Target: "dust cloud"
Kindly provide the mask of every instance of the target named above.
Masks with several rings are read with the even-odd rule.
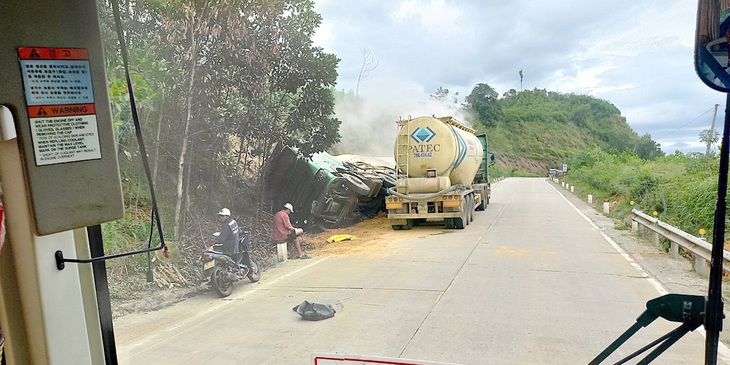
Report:
[[[428,95],[402,94],[396,96],[392,89],[375,95],[355,96],[354,92],[337,92],[335,115],[342,122],[340,127],[341,141],[332,148],[335,155],[344,154],[351,154],[378,157],[392,157],[398,128],[396,122],[398,120],[433,115],[437,117],[451,116],[466,125],[471,125],[469,119],[461,108],[455,103],[451,105],[438,100],[432,100]]]

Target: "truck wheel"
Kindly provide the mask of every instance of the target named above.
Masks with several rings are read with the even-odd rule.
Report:
[[[401,230],[402,228],[402,226],[400,225],[392,225],[392,229],[395,230]]]
[[[405,230],[409,230],[413,228],[414,224],[414,220],[412,219],[407,219],[407,224],[401,226],[401,229]]]
[[[462,203],[462,208],[463,214],[464,226],[468,226],[470,223],[470,208],[471,204],[470,201],[471,201],[469,196],[465,196],[464,202],[463,200]]]
[[[476,207],[477,212],[478,211],[484,211],[486,208],[487,203],[488,203],[486,199],[487,199],[485,194],[482,192],[481,194],[480,192],[481,198],[480,204]]]
[[[468,226],[470,223],[470,215],[469,206],[470,206],[468,197],[466,197],[465,200],[465,206],[463,206],[464,209],[463,214],[464,226]]]
[[[465,208],[466,216],[466,225],[468,225],[472,222],[473,218],[472,211],[473,213],[473,202],[472,197],[473,196],[470,195],[466,196],[466,210]]]
[[[461,218],[453,218],[453,228],[458,229],[464,229],[464,220]]]
[[[364,197],[369,195],[371,191],[371,187],[369,186],[358,177],[349,174],[345,174],[343,182],[343,186],[348,190],[354,193],[355,195]]]
[[[465,202],[463,199],[461,206],[461,217],[457,218],[453,218],[454,222],[454,225],[456,229],[464,229],[465,225],[469,224],[468,223],[468,218],[466,209],[467,207]]]
[[[454,229],[454,220],[451,218],[445,218],[444,220],[445,228],[448,229]]]
[[[475,204],[473,195],[470,195],[469,204],[470,205],[468,210],[469,214],[469,221],[470,223],[473,222],[475,210],[475,208],[474,204]]]

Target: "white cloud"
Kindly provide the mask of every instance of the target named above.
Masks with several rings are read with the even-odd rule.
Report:
[[[464,13],[456,4],[450,6],[443,0],[429,0],[425,1],[417,0],[407,0],[399,3],[397,8],[390,15],[396,22],[407,23],[411,21],[415,18],[423,31],[427,33],[443,36],[454,35],[461,31],[458,22]]]
[[[460,93],[460,102],[477,83],[486,82],[500,94],[521,87],[518,72],[524,70],[523,89],[537,88],[568,93],[588,94],[607,100],[617,106],[635,131],[641,135],[648,132],[655,139],[662,135],[661,145],[665,151],[672,146],[696,147],[697,134],[692,129],[710,123],[703,119],[684,125],[717,103],[724,104],[724,96],[704,86],[695,74],[692,60],[696,4],[685,0],[618,0],[610,1],[588,0],[579,2],[566,0],[545,1],[519,0],[501,2],[477,0],[448,1],[444,0],[315,0],[315,8],[323,17],[323,23],[315,38],[315,44],[341,57],[337,89],[354,90],[362,61],[361,49],[367,47],[380,63],[360,85],[360,95],[375,99],[388,94],[388,100],[426,100],[439,86]],[[393,107],[396,114],[412,113],[409,104],[395,102]]]

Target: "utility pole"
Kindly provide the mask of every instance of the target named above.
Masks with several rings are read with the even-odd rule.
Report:
[[[715,104],[714,108],[714,112],[711,125],[709,132],[706,151],[706,156],[710,156],[710,152],[711,146],[713,142],[715,121],[716,119],[717,111],[719,104]]]

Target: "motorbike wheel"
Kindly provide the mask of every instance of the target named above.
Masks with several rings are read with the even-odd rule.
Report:
[[[211,285],[215,292],[221,297],[225,297],[229,296],[232,292],[233,287],[233,283],[226,278],[227,272],[223,267],[216,265],[213,270],[211,274]]]
[[[248,274],[247,275],[248,279],[252,282],[257,282],[259,281],[261,277],[260,266],[256,260],[252,259],[251,260],[251,267]]]

